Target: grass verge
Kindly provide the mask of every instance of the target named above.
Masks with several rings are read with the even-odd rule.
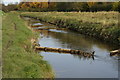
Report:
[[[103,41],[117,45],[120,45],[120,27],[118,25],[118,14],[120,13],[116,12],[24,12],[20,15],[25,16],[38,19],[42,21],[57,25],[57,26],[62,27],[68,28],[68,29],[72,30],[77,31],[82,34],[88,35],[102,40]]]
[[[53,74],[52,70],[49,64],[45,61],[44,61],[42,56],[40,56],[40,54],[35,53],[32,48],[31,45],[30,39],[36,36],[33,32],[26,27],[24,20],[23,20],[19,17],[19,13],[15,12],[4,13],[3,17],[2,22],[3,20],[2,31],[3,36],[2,39],[2,45],[3,61],[3,72],[2,74],[3,78],[52,78],[54,77]]]
[[[2,15],[1,14],[4,12],[0,11],[0,79],[2,78]]]

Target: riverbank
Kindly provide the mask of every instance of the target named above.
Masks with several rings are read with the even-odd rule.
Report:
[[[33,18],[38,19],[42,21],[56,25],[60,27],[68,28],[68,29],[76,31],[82,34],[88,35],[106,42],[111,44],[120,45],[120,29],[118,25],[118,14],[120,13],[116,12],[24,12],[20,15]]]
[[[40,53],[43,57],[44,55],[44,60],[48,61],[51,65],[55,72],[55,78],[117,78],[118,76],[118,63],[117,56],[111,57],[109,52],[112,50],[114,50],[115,47],[107,45],[100,41],[91,37],[86,36],[70,30],[64,30],[58,29],[57,30],[58,26],[43,22],[36,19],[28,18],[29,17],[24,17],[24,19],[29,21],[29,23],[31,26],[39,24],[41,26],[37,28],[33,27],[35,31],[39,31],[40,35],[39,43],[41,47],[41,50],[44,46],[44,50],[46,51],[40,51]],[[93,58],[86,57],[82,55],[78,55],[67,53],[69,54],[60,52],[61,49],[82,50],[80,51],[90,52],[95,51],[95,55],[94,58]],[[49,52],[46,50],[50,50],[46,47],[56,48],[60,48],[58,53],[53,51]],[[47,30],[46,28],[51,28],[51,29]],[[42,31],[41,28],[42,28],[44,29]],[[40,29],[40,30],[36,30],[36,29]],[[54,28],[53,30],[52,27]],[[42,23],[42,26],[41,25]]]
[[[0,79],[2,79],[2,16],[3,12],[1,10],[0,12]]]
[[[52,73],[52,68],[50,66],[47,62],[48,61],[44,61],[42,56],[34,51],[32,48],[32,45],[30,39],[35,38],[35,36],[38,37],[38,34],[33,32],[29,29],[28,29],[26,24],[24,20],[20,18],[19,13],[17,12],[8,12],[10,13],[5,13],[2,17],[2,33],[3,35],[2,40],[2,44],[3,64],[2,77],[5,78],[53,78],[54,76],[53,71]]]

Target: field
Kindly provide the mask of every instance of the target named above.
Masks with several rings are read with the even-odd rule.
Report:
[[[18,12],[10,12],[8,13],[4,13],[2,20],[3,21],[2,26],[2,35],[3,33],[2,42],[2,50],[3,68],[2,77],[5,78],[53,78],[54,76],[51,68],[49,64],[45,61],[44,61],[42,56],[34,51],[32,48],[31,44],[30,39],[38,36],[38,34],[33,32],[29,29],[26,27],[28,27],[26,23],[23,19],[21,19]]]
[[[120,13],[116,12],[110,11],[112,12],[24,12],[20,15],[25,16],[35,18],[40,20],[46,22],[56,25],[60,27],[63,27],[67,28],[71,30],[78,31],[80,33],[90,36],[100,39],[103,41],[117,45],[120,45],[120,29],[118,25],[118,14]]]

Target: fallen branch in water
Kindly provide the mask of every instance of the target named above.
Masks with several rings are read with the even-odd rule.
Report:
[[[120,55],[120,49],[112,51],[110,51],[110,56],[119,55]]]
[[[68,49],[54,48],[47,47],[35,46],[35,49],[38,50],[51,52],[55,52],[64,53],[75,54],[80,55],[86,57],[90,57],[88,58],[92,57],[93,59],[94,55],[94,51],[93,53],[84,52],[80,50],[74,50]]]

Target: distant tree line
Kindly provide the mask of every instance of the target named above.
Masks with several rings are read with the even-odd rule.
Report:
[[[42,11],[94,11],[92,12],[97,11],[120,11],[120,2],[22,2],[17,5],[13,5],[13,4],[7,6],[3,5],[2,6],[2,10],[7,11],[15,10],[22,11],[30,11],[34,12],[33,11],[37,12]]]
[[[2,9],[4,12],[15,11],[13,10],[18,10],[17,7],[18,6],[14,4],[10,4],[7,6],[3,5],[5,4],[0,4],[2,5]]]

